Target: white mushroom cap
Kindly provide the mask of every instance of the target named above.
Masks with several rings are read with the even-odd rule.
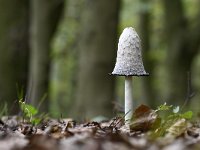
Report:
[[[138,35],[135,30],[131,27],[128,27],[124,29],[119,39],[117,54],[116,62],[115,67],[112,73],[113,75],[130,76],[144,76],[149,75],[145,70],[143,65],[141,51],[141,46],[140,39]]]

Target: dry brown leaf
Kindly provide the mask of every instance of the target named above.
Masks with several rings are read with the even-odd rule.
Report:
[[[176,137],[179,136],[185,132],[187,128],[187,124],[186,119],[182,118],[184,119],[177,120],[171,127],[167,129],[168,133],[168,135],[171,135]]]
[[[135,111],[133,114],[133,118],[131,119],[130,128],[131,130],[142,131],[146,131],[152,128],[154,124],[158,118],[158,115],[155,110],[150,109],[148,106],[144,105],[140,105]]]

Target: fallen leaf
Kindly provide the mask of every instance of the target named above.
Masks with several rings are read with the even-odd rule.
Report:
[[[150,109],[148,106],[144,105],[140,105],[135,111],[133,114],[133,116],[130,123],[130,128],[131,130],[142,131],[146,131],[150,129],[152,129],[152,128],[156,122],[157,118],[158,120],[158,115],[155,110]]]
[[[168,133],[168,135],[171,135],[176,137],[179,136],[185,132],[187,128],[187,123],[185,119],[180,119],[176,121],[171,127],[167,129]]]

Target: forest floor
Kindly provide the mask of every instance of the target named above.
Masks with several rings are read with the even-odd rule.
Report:
[[[166,123],[157,128],[153,128],[152,124],[155,124],[155,114],[151,111],[148,115],[143,112],[145,107],[141,109],[133,114],[138,117],[131,123],[125,125],[123,117],[117,117],[110,120],[99,122],[93,122],[95,121],[81,123],[77,123],[71,119],[45,119],[36,125],[29,123],[21,117],[15,116],[6,117],[6,115],[0,119],[0,150],[188,150],[192,149],[196,150],[200,150],[200,123],[196,122],[192,123],[183,118],[176,120],[176,122],[167,129],[163,128],[162,131],[166,130],[167,132],[160,132],[161,127],[166,125]],[[166,133],[158,136],[159,135],[155,133]]]

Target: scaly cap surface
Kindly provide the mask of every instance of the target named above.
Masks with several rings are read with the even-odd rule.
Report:
[[[138,35],[135,30],[131,27],[126,27],[128,28],[125,28],[120,36],[118,44],[118,48],[117,53],[116,63],[114,69],[112,73],[113,75],[128,76],[145,76],[149,75],[145,70],[143,65],[141,51],[141,46],[140,39]]]

